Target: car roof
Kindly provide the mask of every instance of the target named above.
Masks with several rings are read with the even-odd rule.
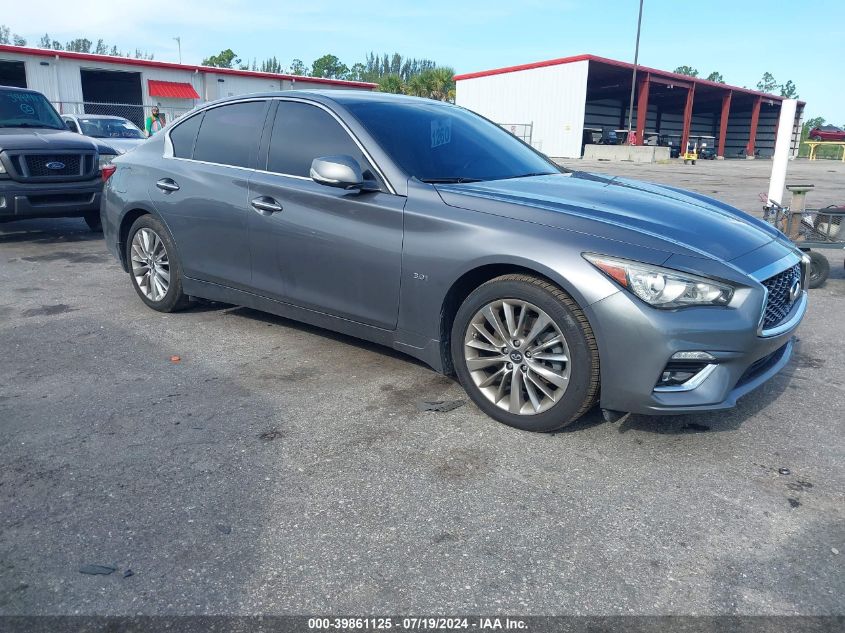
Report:
[[[0,89],[5,90],[19,92],[25,92],[37,94],[44,96],[41,92],[33,89],[27,88],[18,87],[14,86],[0,85]]]
[[[449,106],[450,104],[426,98],[372,91],[339,89],[335,90],[312,90],[290,90],[247,94],[224,98],[201,105],[203,107],[212,103],[217,105],[231,101],[237,101],[249,98],[263,98],[299,96],[312,99],[319,102],[333,102],[343,106],[358,103],[395,103],[418,104],[422,103],[433,105]]]
[[[73,113],[64,115],[65,116],[73,116],[78,118],[93,119],[104,119],[123,120],[127,120],[126,118],[115,115],[86,114]]]

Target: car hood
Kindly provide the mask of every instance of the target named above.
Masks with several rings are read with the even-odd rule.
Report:
[[[85,136],[65,130],[55,130],[47,128],[0,128],[0,151],[11,150],[96,150],[100,151],[104,148],[109,147],[109,143],[99,143],[95,140]]]
[[[625,242],[642,243],[640,237],[668,252],[710,257],[730,261],[759,248],[778,238],[782,234],[765,223],[733,207],[699,194],[666,186],[581,172],[461,184],[438,184],[437,189],[446,204],[453,206],[547,224],[558,228],[576,230]]]

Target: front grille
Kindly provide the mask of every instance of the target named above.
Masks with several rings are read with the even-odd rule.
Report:
[[[763,320],[763,330],[778,326],[792,310],[795,300],[790,299],[790,289],[796,280],[801,281],[801,264],[796,265],[762,282],[767,289],[768,293]]]
[[[10,177],[23,182],[67,181],[89,179],[96,176],[96,154],[92,152],[62,153],[40,152],[18,152],[7,155],[11,164]]]
[[[58,154],[54,155],[42,154],[31,154],[23,156],[26,166],[27,176],[32,177],[71,176],[79,176],[82,172],[81,166],[82,158],[79,154]]]

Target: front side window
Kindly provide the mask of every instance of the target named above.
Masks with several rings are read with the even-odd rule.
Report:
[[[193,159],[208,162],[243,167],[250,167],[256,154],[265,117],[266,101],[256,101],[230,104],[206,110],[199,131],[193,153]]]
[[[267,170],[282,174],[309,177],[311,164],[315,158],[337,155],[347,155],[353,157],[360,164],[365,179],[374,181],[375,177],[369,164],[358,146],[342,126],[327,112],[316,106],[300,102],[280,101],[275,118],[269,150]]]
[[[42,94],[33,92],[0,89],[0,128],[9,128],[22,127],[33,128],[66,129],[64,122],[53,107]]]
[[[353,102],[345,105],[381,146],[408,174],[426,182],[466,182],[520,177],[530,175],[559,173],[560,169],[500,127],[467,110],[434,102],[419,101]]]

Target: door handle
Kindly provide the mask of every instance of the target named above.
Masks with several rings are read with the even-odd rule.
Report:
[[[169,178],[164,178],[156,181],[156,186],[160,189],[166,192],[171,192],[176,191],[180,189],[179,185],[173,180]]]
[[[261,196],[251,200],[251,206],[257,211],[263,215],[269,215],[283,210],[283,207],[273,198],[265,196]]]

